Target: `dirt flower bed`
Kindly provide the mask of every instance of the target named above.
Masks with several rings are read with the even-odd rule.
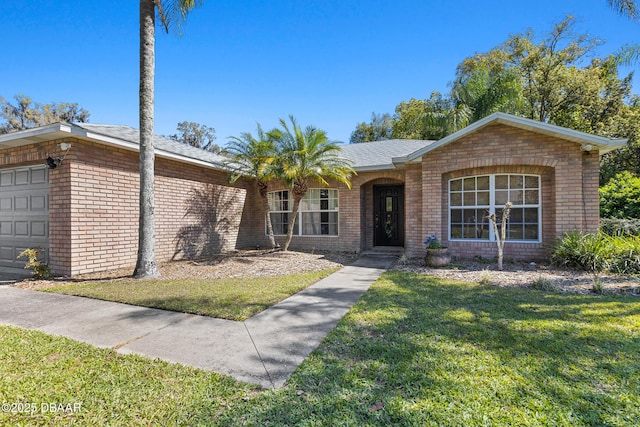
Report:
[[[531,287],[540,289],[587,294],[594,293],[594,281],[596,277],[601,282],[603,293],[640,295],[640,278],[638,277],[601,273],[596,276],[590,273],[556,268],[545,264],[521,262],[505,262],[503,271],[499,271],[495,262],[457,259],[447,266],[442,268],[427,268],[421,260],[413,259],[405,263],[398,262],[394,269],[402,271],[409,271],[438,277],[505,287]]]
[[[209,279],[266,276],[276,276],[316,271],[348,265],[357,259],[358,255],[354,253],[328,252],[321,252],[307,253],[290,251],[286,252],[266,250],[245,250],[213,256],[207,259],[192,261],[175,261],[158,264],[162,279],[184,279],[188,278]],[[16,287],[35,289],[60,285],[66,282],[103,281],[120,280],[130,278],[134,268],[127,268],[96,273],[79,275],[69,278],[62,277],[49,280],[24,280],[15,284]]]

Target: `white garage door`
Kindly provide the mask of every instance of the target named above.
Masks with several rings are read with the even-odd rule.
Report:
[[[16,259],[20,252],[27,248],[42,248],[42,252],[39,258],[43,261],[48,262],[49,235],[49,193],[48,170],[44,165],[6,169],[0,169],[0,279],[3,273],[11,273],[24,272],[25,258]]]

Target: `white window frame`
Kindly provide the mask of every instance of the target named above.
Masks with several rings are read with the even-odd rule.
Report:
[[[448,183],[448,236],[450,241],[483,242],[496,242],[496,236],[489,220],[487,219],[489,234],[488,239],[482,238],[452,238],[452,210],[457,209],[481,209],[490,214],[495,214],[497,209],[504,208],[504,203],[496,203],[496,187],[495,182],[497,176],[507,176],[510,183],[512,176],[521,176],[526,184],[527,177],[537,178],[537,188],[529,187],[532,190],[537,190],[538,194],[537,203],[526,203],[526,194],[523,198],[523,202],[518,204],[513,204],[511,209],[526,208],[537,208],[537,239],[511,239],[507,238],[507,242],[518,243],[529,243],[534,244],[541,243],[542,239],[542,196],[541,179],[540,175],[516,173],[498,173],[494,174],[472,175],[450,179]],[[486,190],[473,190],[476,195],[476,203],[472,205],[465,205],[463,200],[462,205],[452,206],[452,191],[451,186],[452,182],[460,180],[464,185],[464,179],[476,178],[476,180],[481,177],[489,177],[489,204],[477,204],[477,195],[478,191],[488,191]],[[460,193],[464,200],[464,188],[454,193]],[[504,191],[504,189],[498,189],[498,191]],[[498,226],[500,229],[500,222]]]
[[[339,237],[340,228],[339,225],[339,190],[332,188],[310,188],[301,201],[294,227],[293,236],[310,237]],[[335,224],[336,230],[336,234],[302,234],[305,227],[305,213],[335,213],[336,220]],[[292,214],[293,201],[290,190],[285,189],[269,192],[267,196],[269,200],[270,214],[284,214],[282,213]],[[315,209],[310,206],[316,201],[320,202],[327,199],[327,209]],[[328,191],[328,197],[325,199],[321,198],[313,199],[312,198],[316,191]],[[288,193],[286,198],[280,197],[276,200],[272,200],[275,194]],[[274,228],[274,235],[280,236],[286,234],[278,234]],[[274,208],[278,204],[280,209]],[[266,233],[266,222],[265,224],[265,235]],[[286,209],[282,208],[286,205]],[[320,229],[322,224],[320,223]]]

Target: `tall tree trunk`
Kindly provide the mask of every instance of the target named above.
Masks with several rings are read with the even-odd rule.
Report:
[[[272,250],[279,247],[275,240],[270,214],[270,208],[268,200],[268,185],[264,182],[257,180],[256,182],[260,196],[262,200],[265,213],[265,218],[267,229],[267,233]]]
[[[154,52],[155,36],[155,4],[153,0],[140,0],[140,81],[139,98],[140,154],[139,236],[137,263],[134,273],[135,278],[144,278],[159,277],[159,272],[155,258],[155,227],[154,210],[155,206],[154,193],[154,152],[153,141],[154,115],[154,80],[155,56]]]
[[[291,216],[289,220],[287,233],[286,240],[283,247],[283,251],[287,251],[292,239],[294,224],[295,226],[295,221],[298,213],[300,202],[303,196],[299,196],[294,193],[294,199],[292,211]]]

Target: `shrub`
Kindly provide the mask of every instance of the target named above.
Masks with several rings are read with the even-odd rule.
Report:
[[[33,270],[33,277],[37,279],[41,279],[50,277],[50,270],[48,265],[44,264],[38,259],[38,255],[42,250],[35,248],[30,248],[26,249],[19,254],[17,258],[21,258],[26,257],[28,258],[24,268]]]
[[[600,229],[605,233],[611,236],[617,236],[624,235],[628,236],[633,235],[640,236],[640,219],[635,219],[627,218],[629,219],[617,218],[602,218],[600,222]]]
[[[555,246],[551,254],[551,260],[553,264],[592,272],[609,271],[621,274],[640,274],[640,236],[611,236],[603,232],[583,234],[575,231],[566,234]]]
[[[600,213],[601,217],[612,218],[640,218],[640,177],[636,177],[628,171],[624,171],[611,178],[608,183],[603,186],[599,189],[600,199]]]

